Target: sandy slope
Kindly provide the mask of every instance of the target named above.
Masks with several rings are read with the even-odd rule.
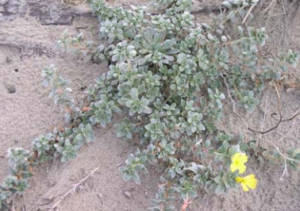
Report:
[[[60,70],[61,75],[71,80],[75,98],[80,98],[83,94],[81,88],[93,81],[106,68],[90,64],[86,64],[78,59],[57,53],[54,47],[54,43],[66,27],[72,33],[76,33],[76,27],[96,26],[96,20],[92,18],[76,18],[71,26],[43,26],[36,19],[29,17],[23,17],[12,21],[0,23],[0,179],[2,180],[8,172],[7,161],[5,155],[7,148],[20,146],[28,149],[32,140],[39,135],[45,133],[54,127],[63,123],[63,116],[48,98],[48,90],[42,87],[41,69],[55,63]],[[158,181],[154,172],[143,177],[141,186],[123,182],[118,170],[118,166],[123,163],[128,154],[134,151],[135,147],[115,137],[113,129],[97,129],[95,133],[95,142],[82,148],[77,159],[65,164],[55,161],[51,162],[39,167],[35,171],[35,175],[31,182],[31,187],[23,198],[19,198],[16,203],[16,210],[36,211],[46,210],[52,206],[63,194],[95,168],[99,166],[99,171],[83,185],[79,191],[69,197],[59,205],[61,211],[144,211],[150,203],[150,199],[154,197]],[[240,191],[224,196],[216,196],[202,195],[189,207],[191,211],[287,211],[300,211],[300,178],[299,171],[293,172],[283,181],[278,181],[283,172],[280,166],[265,167],[259,170],[257,164],[252,162],[250,171],[256,174],[259,180],[259,184],[257,190],[247,193]],[[270,128],[274,123],[274,119],[270,118],[270,113],[276,111],[276,95],[272,90],[264,93],[261,109],[266,112],[266,122],[263,113],[258,109],[255,113],[248,116],[251,128]],[[282,125],[277,130],[265,137],[280,146],[288,147],[300,144],[300,137],[299,118],[293,121]],[[283,91],[282,96],[285,103],[283,113],[287,116],[291,115],[299,108],[300,95],[297,90],[287,93]],[[288,45],[300,52],[300,43],[297,38],[300,33],[299,23],[300,11],[298,11]],[[234,132],[241,131],[240,122],[233,115],[228,115],[225,122],[219,124],[227,130]],[[8,93],[3,83],[4,82],[14,85],[16,89],[16,93]],[[136,3],[136,0],[120,2],[124,4]],[[198,16],[198,20],[203,21],[204,16]],[[288,132],[286,137],[281,139]],[[299,75],[300,71],[295,72]],[[273,39],[273,43],[277,41]]]

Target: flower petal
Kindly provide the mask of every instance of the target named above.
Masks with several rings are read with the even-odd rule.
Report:
[[[238,170],[237,165],[236,166],[233,162],[230,166],[231,172],[236,172],[234,171]]]
[[[254,189],[256,188],[258,180],[257,182],[257,179],[256,179],[254,174],[250,174],[252,175],[249,175],[245,177],[244,176],[245,183],[249,188]]]
[[[255,189],[257,185],[257,179],[256,179],[254,174],[250,174],[252,175],[249,175],[245,177],[236,177],[235,180],[237,183],[240,183],[244,191],[249,191],[249,187],[251,189]]]
[[[242,183],[241,184],[241,185],[244,191],[247,192],[249,191],[249,189],[246,184]]]
[[[239,154],[241,153],[235,153],[232,157],[231,159],[233,163],[237,161],[238,159],[239,161]]]
[[[243,174],[246,170],[246,166],[243,164],[244,165],[240,165],[239,168],[239,174]]]
[[[241,183],[243,179],[242,177],[236,177],[235,180],[237,183]]]
[[[246,166],[244,164],[240,163],[238,164],[232,163],[230,166],[231,172],[235,172],[237,169],[239,172],[239,174],[241,174],[245,172],[246,170]]]
[[[240,155],[239,156],[240,162],[244,163],[243,164],[247,162],[248,160],[248,159],[247,155],[243,153],[239,153]]]
[[[246,154],[242,153],[235,153],[232,157],[231,159],[233,164],[235,162],[240,162],[244,164],[245,163],[248,161],[248,158]]]

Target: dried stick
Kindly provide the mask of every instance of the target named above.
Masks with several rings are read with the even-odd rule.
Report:
[[[266,121],[266,116],[268,109],[268,104],[269,92],[266,98],[265,112],[264,110],[264,112],[262,125],[261,130],[262,132],[264,130]]]
[[[249,128],[246,123],[242,116],[238,113],[236,111],[236,104],[234,100],[231,95],[230,91],[229,86],[224,76],[223,75],[222,73],[221,76],[223,79],[225,85],[227,89],[228,96],[230,99],[232,103],[233,113],[237,115],[242,121],[245,127],[245,128]]]
[[[276,4],[276,0],[272,0],[268,6],[266,6],[268,7],[264,9],[261,13],[262,14],[264,14],[270,11],[271,9],[273,11]]]
[[[273,127],[265,131],[257,131],[249,127],[248,130],[250,130],[252,132],[261,134],[265,134],[270,132],[276,129],[281,123],[283,119],[283,118],[281,110],[281,97],[277,88],[277,86],[274,88],[276,88],[277,96],[278,96],[277,100],[277,104],[279,116],[279,119],[276,125]]]
[[[293,131],[295,123],[295,121],[293,121],[291,126],[289,130],[287,130],[289,131],[282,135],[282,136],[278,141],[278,143],[282,142],[287,136],[288,135]]]
[[[242,22],[243,25],[246,21],[248,17],[249,16],[256,5],[257,4],[253,4],[248,11]]]
[[[280,117],[278,120],[278,122],[275,126],[271,128],[266,131],[257,131],[253,129],[249,128],[247,128],[251,131],[255,133],[265,134],[270,132],[275,129],[283,122],[291,121],[295,118],[300,114],[300,109],[299,109],[294,113],[292,117],[285,119],[283,119],[282,112],[281,113],[281,108],[279,107],[281,107],[279,104],[278,109]]]
[[[281,182],[283,180],[285,175],[288,175],[287,162],[288,161],[296,162],[299,163],[299,161],[291,158],[287,156],[282,152],[281,151],[278,146],[276,146],[273,142],[266,139],[262,138],[258,136],[254,136],[261,140],[268,143],[273,146],[280,155],[284,160],[284,170],[280,178]],[[286,136],[285,134],[284,136]]]
[[[84,178],[76,184],[68,191],[62,196],[60,198],[52,207],[49,211],[55,211],[58,205],[67,197],[71,194],[75,192],[80,185],[82,184],[88,179],[92,176],[93,176],[95,172],[99,170],[100,167],[98,167],[91,172]]]
[[[297,117],[300,113],[300,109],[298,109],[294,114],[293,116],[287,119],[282,120],[282,122],[290,121]]]

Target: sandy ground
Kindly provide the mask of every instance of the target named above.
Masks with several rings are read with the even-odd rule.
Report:
[[[76,18],[70,26],[51,25],[47,26],[42,25],[35,18],[25,17],[0,23],[0,181],[8,174],[6,152],[9,147],[20,147],[29,148],[34,138],[50,130],[55,126],[63,124],[63,116],[48,97],[48,89],[42,87],[41,69],[54,63],[60,70],[61,75],[72,81],[71,87],[76,98],[80,98],[83,94],[81,88],[93,81],[106,68],[99,66],[85,63],[75,58],[56,51],[54,45],[57,39],[66,28],[72,33],[76,33],[77,27],[95,26],[97,22],[94,18]],[[65,164],[55,161],[43,165],[35,169],[35,175],[31,182],[31,187],[23,198],[18,198],[16,211],[37,211],[48,210],[65,193],[94,169],[100,167],[99,171],[84,184],[77,193],[70,196],[60,204],[59,211],[144,211],[150,204],[150,199],[154,198],[158,182],[154,172],[143,177],[141,185],[123,182],[117,167],[123,163],[129,153],[134,151],[135,147],[126,142],[116,138],[112,129],[95,129],[96,142],[82,148],[77,159]],[[259,180],[258,188],[254,191],[247,193],[240,191],[221,196],[200,195],[188,210],[196,211],[300,211],[300,178],[299,171],[289,173],[283,181],[279,180],[283,171],[281,166],[266,166],[260,169],[258,165],[252,161],[250,171],[256,174]],[[270,118],[271,113],[276,111],[276,92],[269,90],[264,93],[260,109],[246,117],[253,128],[270,128],[274,123],[274,119]],[[299,118],[292,122],[283,124],[275,131],[265,137],[281,147],[300,146],[300,137]],[[297,89],[288,93],[282,90],[282,97],[284,102],[283,111],[284,116],[290,116],[298,109],[300,100],[300,93]],[[294,21],[288,26],[291,28],[288,40],[282,48],[291,47],[300,53],[300,44],[299,40],[300,30],[300,11],[296,11]],[[221,125],[229,131],[236,132],[241,130],[239,120],[229,114]],[[269,48],[283,46],[276,43],[276,34],[280,33],[280,23],[275,22],[269,30],[272,34]],[[15,86],[16,93],[9,93],[3,83]],[[197,20],[202,21],[206,19],[206,14],[197,15]],[[136,0],[123,1],[117,3],[125,4],[136,3]],[[199,4],[211,5],[212,1],[199,1]],[[295,72],[299,75],[300,71]],[[139,1],[143,3],[147,1]]]

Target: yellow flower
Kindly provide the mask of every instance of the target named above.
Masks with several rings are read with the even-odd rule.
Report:
[[[248,158],[246,154],[242,153],[235,153],[232,158],[231,160],[232,162],[230,166],[231,172],[235,172],[237,169],[239,172],[239,174],[241,174],[245,172],[246,168],[245,164],[248,160]]]
[[[241,185],[244,191],[249,191],[249,187],[251,189],[255,189],[257,185],[257,179],[256,179],[254,174],[250,174],[252,175],[249,175],[245,177],[236,177],[236,179],[235,179],[237,183],[241,183]]]

